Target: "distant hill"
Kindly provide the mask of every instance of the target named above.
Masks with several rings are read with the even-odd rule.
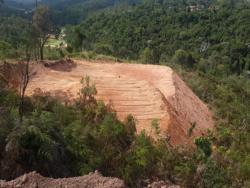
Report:
[[[55,1],[47,0],[42,0],[42,2],[40,3],[46,4],[50,6],[54,12],[55,18],[55,22],[60,25],[69,24],[75,24],[79,23],[85,19],[88,15],[93,14],[97,12],[106,10],[107,9],[111,9],[115,7],[124,7],[133,5],[143,1],[144,0],[53,0]]]
[[[4,4],[0,6],[0,17],[18,16],[23,17],[27,17],[26,13],[25,15],[26,10],[27,10],[31,9],[32,5],[29,3],[24,3],[27,1],[15,0],[4,0]]]
[[[54,17],[54,22],[58,25],[73,24],[77,24],[84,20],[88,15],[92,14],[109,9],[109,10],[115,7],[122,7],[131,6],[143,1],[144,0],[38,0],[38,4],[44,4],[48,5],[51,9],[53,13]],[[26,10],[30,10],[35,7],[36,1],[34,0],[5,0],[5,10],[2,10],[8,15],[13,15],[13,12],[17,11],[19,15],[21,13],[25,14]]]
[[[34,0],[5,0],[6,2],[10,1],[14,1],[18,3],[29,4],[33,3],[36,1]],[[40,1],[42,0],[37,0]]]

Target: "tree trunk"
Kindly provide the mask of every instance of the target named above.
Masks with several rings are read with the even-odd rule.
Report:
[[[26,50],[26,61],[24,65],[22,64],[20,64],[21,74],[20,86],[19,87],[20,96],[19,113],[20,118],[20,122],[21,124],[23,120],[24,106],[25,92],[29,82],[30,76],[29,69],[30,57],[30,53],[28,47]]]
[[[19,106],[19,116],[20,120],[19,118],[21,124],[23,121],[23,114],[24,100],[24,96],[21,96]]]
[[[42,39],[40,47],[40,57],[43,62],[44,59],[44,47],[48,39],[48,36],[46,36]]]
[[[43,48],[43,44],[40,48],[40,58],[42,62],[44,59]]]

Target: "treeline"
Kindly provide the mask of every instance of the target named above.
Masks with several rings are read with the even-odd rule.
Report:
[[[101,12],[110,11],[114,9],[122,9],[127,8],[143,1],[144,0],[65,0],[67,1],[55,0],[52,1],[48,0],[38,1],[38,6],[45,5],[49,7],[52,11],[52,19],[55,25],[62,26],[67,24],[71,25],[78,24],[89,16]],[[29,19],[31,18],[33,14],[36,7],[36,2],[35,1],[23,2],[8,1],[4,1],[3,0],[4,4],[0,4],[0,16],[9,16],[14,15]]]
[[[9,59],[23,59],[27,57],[27,52],[32,59],[39,59],[44,60],[44,48],[47,41],[51,33],[55,32],[55,27],[53,27],[51,11],[47,6],[38,6],[33,15],[31,20],[22,18],[18,16],[14,16],[0,17],[0,60]]]
[[[43,59],[44,53],[47,53],[47,58],[52,58],[52,59],[65,57],[61,49],[52,49],[48,48],[44,50],[44,48],[50,36],[54,36],[59,37],[61,29],[60,27],[65,24],[73,24],[78,23],[82,20],[86,19],[89,14],[93,14],[104,11],[106,8],[111,11],[113,9],[124,9],[140,1],[141,0],[129,0],[125,1],[115,0],[101,0],[91,1],[87,0],[83,1],[66,1],[62,3],[61,1],[53,1],[53,2],[45,0],[39,3],[37,8],[31,6],[31,4],[22,4],[14,3],[13,7],[7,2],[3,1],[0,5],[0,59],[11,59],[23,57],[25,53],[24,41],[28,39],[33,42],[32,46],[32,59]],[[25,36],[28,32],[30,36]]]
[[[175,54],[176,50],[182,49],[192,56],[194,60],[199,61],[203,59],[213,66],[223,68],[224,71],[240,74],[245,71],[250,70],[249,46],[250,40],[250,6],[248,1],[218,1],[221,3],[212,3],[209,1],[200,1],[206,3],[200,4],[187,3],[185,4],[181,1],[162,1],[150,2],[141,4],[128,11],[127,10],[110,13],[105,13],[91,17],[77,26],[67,28],[67,41],[73,51],[89,50],[122,58],[139,59],[143,56],[149,56],[150,62],[156,64],[166,61],[171,58]],[[216,58],[216,62],[208,61]]]
[[[78,24],[89,16],[102,11],[102,12],[108,9],[109,11],[114,8],[118,8],[121,7],[126,8],[139,2],[143,0],[79,0],[74,0],[66,1],[62,3],[61,1],[53,1],[45,0],[41,2],[48,5],[52,10],[53,8],[54,21],[56,25],[60,25],[62,26],[66,24],[75,25],[73,24]]]

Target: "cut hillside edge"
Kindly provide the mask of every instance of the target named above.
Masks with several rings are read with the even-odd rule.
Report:
[[[54,62],[52,67],[46,67],[39,65],[31,65],[36,74],[33,75],[27,89],[27,95],[32,95],[38,87],[45,92],[50,92],[52,96],[56,96],[62,100],[74,100],[78,97],[78,93],[81,87],[80,81],[82,77],[88,75],[97,88],[98,93],[96,98],[104,101],[106,104],[111,103],[120,120],[124,120],[129,113],[134,116],[137,123],[136,127],[138,132],[145,130],[147,134],[152,134],[152,121],[156,119],[158,120],[161,133],[164,137],[169,138],[172,145],[192,145],[195,137],[201,136],[206,133],[208,129],[212,129],[214,125],[212,115],[208,108],[192,91],[171,68],[166,66],[154,65],[132,64],[101,62],[76,61],[74,66],[70,69],[66,71],[62,71],[59,66],[65,67],[61,60],[58,65]],[[195,125],[191,135],[187,135],[189,130],[194,123]],[[53,67],[56,66],[56,71]]]
[[[172,74],[175,89],[175,93],[173,96],[169,96],[165,101],[166,104],[169,108],[169,113],[171,117],[171,121],[172,123],[168,125],[166,132],[171,136],[170,140],[173,145],[186,145],[184,144],[192,145],[195,138],[201,136],[206,135],[208,131],[213,129],[214,125],[213,115],[208,108],[192,91],[174,71]],[[192,128],[191,135],[187,132]]]

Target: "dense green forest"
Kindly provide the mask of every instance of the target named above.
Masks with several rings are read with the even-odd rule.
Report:
[[[62,3],[59,1],[54,1],[44,0],[43,2],[47,4],[52,7],[55,12],[55,22],[58,24],[75,24],[80,22],[84,19],[89,15],[94,13],[100,11],[110,10],[110,8],[116,8],[123,7],[131,5],[133,5],[142,0],[76,0],[66,1],[66,3]]]
[[[196,146],[195,151],[180,147],[174,148],[169,146],[166,140],[155,141],[144,133],[135,134],[135,122],[132,116],[128,117],[124,123],[120,122],[117,118],[114,110],[95,99],[96,90],[94,85],[89,84],[89,77],[83,78],[79,99],[75,104],[69,105],[62,104],[45,93],[41,93],[37,96],[22,98],[20,94],[9,89],[0,73],[0,156],[1,164],[0,177],[9,179],[17,176],[24,171],[36,170],[44,175],[56,177],[62,177],[86,174],[97,169],[101,171],[104,175],[120,177],[131,187],[142,187],[145,180],[154,177],[187,187],[219,188],[224,187],[250,187],[250,50],[250,2],[246,0],[201,0],[197,1],[163,0],[127,1],[126,5],[114,0],[87,1],[73,1],[69,4],[64,4],[59,1],[44,1],[52,8],[40,7],[33,13],[26,14],[12,9],[6,9],[0,17],[0,59],[7,62],[16,59],[27,61],[31,59],[42,59],[41,54],[44,48],[44,59],[52,58],[56,59],[66,57],[93,58],[98,54],[113,56],[125,62],[138,62],[148,64],[159,64],[169,66],[176,70],[199,97],[209,105],[214,113],[216,121],[216,128],[208,135],[193,140]],[[61,25],[65,29],[67,48],[50,51],[45,47],[48,33],[58,36]],[[23,171],[18,173],[18,166],[22,167]],[[25,106],[20,113],[20,106]]]
[[[249,65],[250,23],[250,5],[242,3],[239,0],[234,7],[230,9],[230,4],[221,5],[213,4],[206,6],[198,6],[198,11],[191,11],[189,6],[181,3],[165,1],[159,1],[159,3],[147,3],[137,6],[131,11],[127,11],[102,14],[89,18],[78,26],[70,29],[68,36],[68,43],[76,50],[82,49],[89,50],[93,50],[97,52],[124,58],[138,59],[148,49],[152,52],[153,58],[151,62],[157,64],[166,61],[174,55],[176,51],[180,49],[184,50],[192,56],[197,61],[203,59],[220,58],[215,62],[207,62],[207,66],[211,63],[216,63],[216,65],[210,65],[219,67],[224,66],[225,72],[241,73],[250,69]]]
[[[41,0],[43,1],[38,1],[38,5],[43,4],[49,6],[53,12],[53,20],[55,24],[61,26],[67,24],[78,24],[89,16],[100,12],[111,11],[114,9],[119,10],[132,6],[142,1],[143,0],[68,0],[64,1],[60,0]],[[28,1],[28,0],[21,1],[15,0],[5,0],[7,5],[0,7],[0,15],[10,15],[17,14],[23,17],[31,17],[33,12],[36,5],[35,0]]]

